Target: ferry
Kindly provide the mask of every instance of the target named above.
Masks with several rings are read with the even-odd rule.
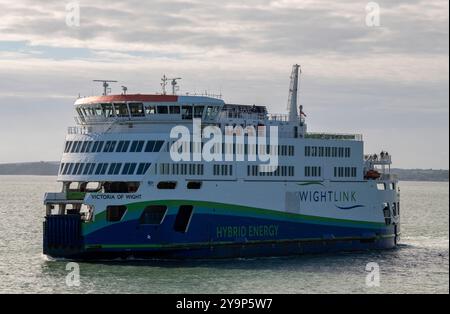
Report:
[[[265,106],[231,104],[223,101],[221,96],[178,93],[178,79],[162,78],[162,92],[158,94],[128,94],[126,86],[120,94],[111,94],[110,81],[103,81],[103,94],[95,97],[79,97],[75,102],[76,126],[69,128],[66,136],[57,180],[62,184],[58,193],[45,193],[45,219],[43,225],[43,253],[49,257],[77,260],[126,259],[132,258],[155,259],[207,259],[269,257],[333,252],[392,249],[398,245],[400,238],[400,191],[397,178],[389,172],[393,160],[389,153],[365,154],[363,136],[359,134],[314,133],[307,130],[307,117],[302,106],[298,106],[300,66],[294,64],[290,79],[287,114],[269,114]],[[166,90],[170,82],[172,86],[171,93]]]

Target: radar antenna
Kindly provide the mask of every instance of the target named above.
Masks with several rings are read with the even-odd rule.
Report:
[[[168,78],[165,74],[161,80],[163,82],[161,83],[163,94],[164,95],[168,94],[167,93],[167,85],[169,81],[171,81],[172,89],[172,94],[175,95],[176,95],[177,91],[179,91],[178,80],[180,80],[183,78]]]
[[[124,95],[128,94],[127,93],[128,88],[125,86],[121,86],[122,90],[122,94]]]
[[[95,82],[99,82],[103,83],[103,86],[104,90],[103,95],[106,96],[111,92],[111,88],[109,88],[109,83],[116,83],[119,81],[111,80],[92,80]]]

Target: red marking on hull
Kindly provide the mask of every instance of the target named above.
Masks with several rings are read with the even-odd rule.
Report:
[[[128,102],[132,101],[141,102],[178,102],[178,96],[168,95],[143,95],[137,94],[135,95],[116,95],[100,96],[83,98],[76,101],[75,105],[92,104],[104,103],[119,102]]]

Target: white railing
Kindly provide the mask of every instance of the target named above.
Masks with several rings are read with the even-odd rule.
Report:
[[[219,115],[219,119],[221,120],[228,119],[236,119],[257,120],[264,120],[267,118],[266,114],[260,113],[254,112],[256,113],[242,112],[230,110],[222,110]]]
[[[392,164],[392,156],[388,154],[387,155],[383,153],[379,155],[375,154],[366,155],[364,156],[365,162],[374,165],[388,165]]]
[[[272,121],[285,122],[289,122],[289,115],[287,114],[269,114],[268,116],[268,120]]]
[[[335,133],[306,133],[305,138],[311,139],[332,140],[347,140],[362,141],[363,139],[363,135],[359,134],[347,134],[341,133],[343,134]]]
[[[69,127],[68,130],[68,134],[71,135],[83,135],[92,133],[92,128],[90,127]]]

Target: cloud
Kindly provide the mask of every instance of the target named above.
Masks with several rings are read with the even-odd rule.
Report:
[[[65,122],[71,121],[71,102],[78,94],[89,95],[100,91],[91,79],[112,78],[128,86],[131,92],[156,92],[159,88],[159,79],[163,73],[182,76],[182,92],[221,91],[229,102],[265,104],[273,111],[282,112],[286,107],[288,78],[291,64],[300,62],[303,67],[301,100],[311,113],[311,126],[330,130],[351,127],[372,135],[381,124],[395,125],[399,133],[420,134],[410,126],[417,126],[418,117],[422,118],[421,125],[428,133],[440,126],[437,137],[441,143],[448,143],[448,47],[448,0],[419,0],[377,1],[381,8],[381,27],[367,27],[365,23],[367,2],[356,0],[341,1],[309,0],[215,0],[81,1],[81,24],[78,29],[65,25],[67,1],[0,0],[0,106],[8,108],[7,114],[14,115],[9,103],[21,104],[45,120],[59,102],[63,109],[57,113],[64,116]],[[387,145],[395,146],[395,140],[386,135]],[[11,160],[20,153],[12,151],[8,156]],[[27,129],[26,125],[18,123],[17,128]],[[448,144],[443,147],[448,159]],[[441,164],[442,160],[434,162],[430,156],[430,163]],[[0,119],[9,120],[4,114]]]

